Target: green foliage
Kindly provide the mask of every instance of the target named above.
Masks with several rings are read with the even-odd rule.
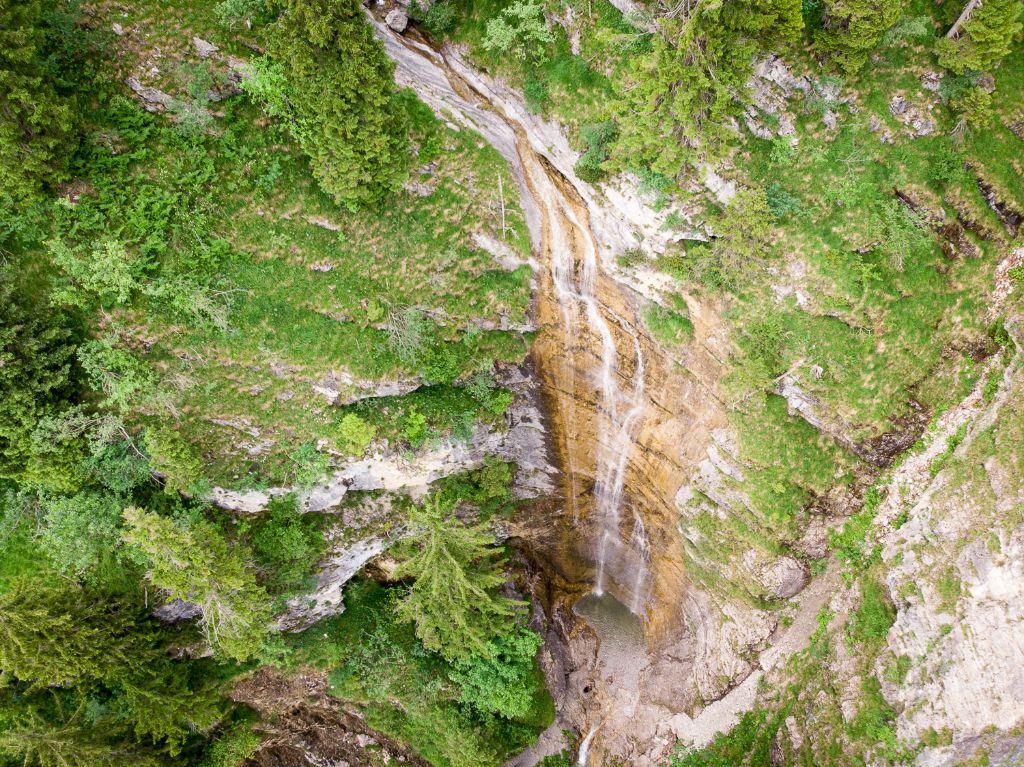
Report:
[[[681,313],[657,304],[651,304],[644,310],[643,317],[645,323],[656,339],[662,343],[674,346],[685,344],[693,339],[693,325],[690,318]]]
[[[155,425],[147,427],[144,436],[144,445],[149,457],[152,470],[163,478],[165,493],[189,493],[203,477],[203,462],[190,443],[178,432],[165,425]]]
[[[265,514],[252,523],[252,543],[257,562],[266,569],[265,581],[269,589],[275,593],[291,591],[301,587],[324,549],[324,539],[318,528],[316,515],[299,513],[294,496],[274,500]]]
[[[964,126],[975,130],[984,128],[992,123],[995,117],[992,95],[982,87],[976,86],[971,88],[961,95],[951,100],[950,105],[958,115]]]
[[[961,75],[969,71],[983,71],[995,65],[1010,53],[1014,42],[1024,28],[1024,2],[1020,0],[986,0],[976,6],[967,22],[961,27],[956,38],[944,37],[937,45],[940,65]]]
[[[171,599],[183,599],[199,606],[202,611],[202,627],[208,642],[227,658],[243,661],[260,654],[264,647],[270,625],[269,601],[265,591],[257,585],[239,550],[231,547],[211,525],[200,520],[185,524],[130,506],[124,511],[125,529],[122,536],[125,542],[136,549],[148,562],[148,577],[157,587],[168,592]]]
[[[875,515],[882,499],[880,492],[877,488],[871,487],[865,493],[863,505],[861,510],[849,518],[837,532],[831,532],[829,538],[830,544],[838,557],[856,570],[863,570],[878,559],[879,553],[873,538],[869,535]]]
[[[510,635],[496,638],[488,642],[484,652],[463,658],[455,659],[449,671],[449,676],[460,688],[460,700],[482,712],[495,714],[511,719],[523,717],[528,713],[533,705],[538,685],[536,671],[535,656],[542,643],[540,636],[529,630],[519,629]]]
[[[15,286],[13,274],[6,268],[0,270],[0,476],[13,477],[23,476],[28,470],[32,452],[32,435],[41,419],[57,413],[69,404],[78,389],[74,371],[74,340],[67,317],[61,312],[48,311],[43,307],[27,300]]]
[[[219,736],[208,749],[198,767],[241,767],[245,761],[254,755],[260,743],[260,738],[247,723],[242,723]]]
[[[692,248],[693,256],[688,264],[691,278],[710,287],[719,287],[735,291],[747,284],[764,268],[771,253],[770,239],[772,231],[771,222],[773,217],[766,193],[763,189],[747,189],[739,192],[713,222],[715,236],[708,248],[695,244]]]
[[[60,240],[53,240],[48,243],[49,254],[53,261],[67,276],[70,283],[54,292],[54,301],[84,308],[91,306],[95,300],[105,307],[127,304],[139,286],[134,258],[120,241],[109,239],[93,244],[88,253],[82,248],[72,249]]]
[[[602,164],[610,158],[610,147],[618,134],[618,128],[614,121],[609,120],[595,125],[585,126],[581,132],[581,136],[587,148],[575,165],[575,171],[582,180],[594,183],[600,180],[604,175]]]
[[[78,361],[95,389],[103,395],[103,405],[117,412],[128,412],[137,404],[155,393],[156,384],[154,372],[128,350],[116,346],[116,339],[108,336],[101,339],[86,342],[77,348]]]
[[[348,454],[359,456],[363,455],[376,435],[376,427],[367,423],[355,413],[347,413],[341,420],[338,427],[337,440],[339,447]]]
[[[642,165],[673,179],[683,168],[717,156],[731,137],[724,127],[729,117],[741,111],[754,53],[797,38],[803,25],[799,0],[777,0],[754,3],[747,0],[699,1],[684,19],[664,19],[654,40],[652,55],[635,58],[617,119],[621,135],[615,151],[621,165]]]
[[[359,0],[342,0],[338,2],[288,0],[270,38],[269,53],[273,63],[258,70],[257,79],[246,86],[255,96],[266,103],[271,114],[280,115],[310,161],[312,171],[323,189],[341,204],[351,209],[378,202],[399,187],[406,177],[410,161],[407,112],[397,99],[392,77],[393,67],[364,17]]]
[[[861,594],[861,603],[857,609],[853,611],[847,624],[847,637],[851,646],[870,644],[877,647],[883,644],[889,629],[895,620],[895,610],[889,599],[884,587],[871,577],[863,577],[860,582]]]
[[[905,0],[826,0],[824,4],[823,27],[814,37],[816,48],[842,70],[851,73],[861,69],[874,49],[901,15]]]
[[[19,199],[36,194],[41,188],[63,181],[67,176],[67,162],[79,140],[81,118],[76,96],[67,86],[54,64],[61,56],[61,39],[52,17],[65,11],[71,6],[57,0],[3,0],[0,4],[0,189],[12,198]]]
[[[42,503],[43,515],[41,522],[41,541],[49,558],[58,569],[70,576],[79,575],[97,567],[102,561],[116,551],[119,541],[121,514],[121,503],[117,497],[94,492],[84,492],[71,496],[45,498]]]
[[[509,53],[522,60],[537,61],[543,54],[546,46],[555,40],[547,25],[542,6],[534,0],[514,0],[501,14],[488,22],[483,44],[484,48],[490,51],[500,53]]]
[[[428,499],[411,514],[410,522],[415,532],[412,552],[396,569],[396,578],[413,578],[413,583],[397,611],[402,620],[415,622],[417,635],[426,647],[452,660],[464,659],[474,654],[486,654],[488,642],[507,634],[514,625],[523,604],[497,594],[496,589],[506,581],[493,547],[494,540],[483,524],[468,526],[451,516],[450,511],[436,499]]]

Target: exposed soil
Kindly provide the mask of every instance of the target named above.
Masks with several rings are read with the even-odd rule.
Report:
[[[257,753],[245,762],[245,767],[320,767],[327,765],[354,767],[375,767],[397,763],[426,767],[430,765],[401,743],[370,728],[355,708],[327,694],[327,673],[309,670],[290,678],[268,666],[238,681],[231,693],[233,699],[254,709],[261,717],[254,730],[263,738]]]

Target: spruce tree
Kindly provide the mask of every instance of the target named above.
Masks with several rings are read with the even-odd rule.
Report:
[[[826,0],[823,16],[823,27],[815,36],[816,48],[845,72],[856,72],[865,64],[871,52],[901,15],[906,0]]]
[[[0,476],[21,478],[33,459],[32,434],[41,418],[56,413],[68,405],[77,388],[73,369],[74,340],[64,316],[26,299],[18,288],[12,270],[3,267],[0,271]]]
[[[360,0],[287,0],[284,10],[269,41],[269,55],[278,66],[272,78],[257,79],[257,94],[283,117],[311,164],[311,170],[323,189],[338,202],[352,209],[377,202],[401,185],[411,162],[406,111],[398,98],[393,79],[394,67],[366,20]]]
[[[619,165],[634,168],[640,164],[673,179],[685,168],[718,157],[730,138],[727,126],[731,117],[741,112],[755,54],[799,37],[803,23],[798,0],[777,0],[761,3],[748,0],[698,1],[685,18],[662,20],[651,55],[636,58],[617,111],[620,135],[612,157]]]
[[[511,632],[523,603],[498,595],[495,590],[506,581],[496,551],[492,548],[494,541],[485,524],[464,525],[435,499],[426,499],[422,507],[413,512],[410,521],[416,530],[413,553],[396,569],[396,578],[413,578],[413,584],[398,608],[399,618],[415,622],[416,634],[427,647],[453,660],[486,653],[488,642]]]
[[[207,639],[216,651],[238,661],[247,660],[261,653],[270,625],[269,598],[264,589],[256,585],[255,578],[237,549],[233,549],[213,526],[201,521],[184,526],[171,519],[137,508],[129,508],[124,511],[126,526],[123,536],[125,542],[137,548],[149,562],[149,579],[173,599],[181,599],[197,605],[202,609],[201,624]]]
[[[994,66],[1009,53],[1015,40],[1024,28],[1024,0],[985,0],[985,2],[972,2],[968,4],[945,38],[939,42],[939,63],[959,75],[969,71],[982,71]]]
[[[17,577],[0,596],[0,669],[23,681],[43,685],[57,685],[104,678],[110,666],[127,665],[133,662],[132,654],[134,617],[119,605],[99,600],[76,588],[58,588],[37,580]]]
[[[64,179],[67,159],[77,144],[79,116],[75,98],[64,93],[51,65],[46,20],[58,3],[43,0],[0,0],[0,193],[6,193],[16,200],[36,193],[43,186]]]

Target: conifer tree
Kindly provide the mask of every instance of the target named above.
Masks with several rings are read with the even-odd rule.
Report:
[[[798,0],[776,0],[760,3],[744,0],[698,0],[685,18],[663,20],[653,43],[654,49],[650,56],[637,57],[618,112],[620,135],[614,154],[620,166],[646,165],[666,177],[675,178],[685,166],[715,158],[727,141],[729,117],[743,110],[743,96],[752,71],[752,59],[757,52],[799,37],[803,22]]]
[[[41,419],[58,411],[68,404],[76,388],[73,375],[74,348],[72,336],[61,313],[46,310],[25,299],[17,288],[12,270],[0,269],[0,476],[18,478],[24,474],[32,456],[32,434]]]
[[[414,551],[396,570],[396,577],[414,579],[409,592],[398,608],[399,617],[416,623],[416,633],[425,646],[453,660],[487,652],[487,642],[511,631],[523,603],[496,594],[496,589],[506,581],[493,545],[494,541],[485,524],[465,525],[451,514],[435,497],[426,500],[422,507],[413,512],[410,522],[418,530],[414,540]]]
[[[360,0],[288,0],[269,44],[269,55],[278,67],[262,71],[271,77],[257,77],[250,88],[283,118],[311,163],[311,169],[323,189],[339,203],[353,209],[379,201],[404,181],[411,160],[408,136],[408,120],[393,83],[393,66],[366,20]]]
[[[823,28],[814,36],[817,49],[845,72],[856,72],[865,64],[871,52],[878,44],[887,31],[894,25],[902,12],[906,0],[826,0],[823,17]]]
[[[98,600],[75,588],[59,589],[39,581],[17,578],[0,596],[0,668],[23,681],[45,685],[66,684],[105,677],[108,667],[131,664],[133,660],[131,651],[134,617],[118,605]]]
[[[49,55],[45,19],[56,3],[39,0],[0,0],[0,193],[6,193],[16,200],[37,192],[42,185],[63,179],[67,159],[77,143],[78,108],[73,97],[63,94],[48,62]]]
[[[205,522],[195,522],[186,527],[155,513],[132,507],[124,511],[126,526],[122,539],[136,548],[150,561],[149,579],[173,599],[181,599],[197,605],[202,609],[201,624],[207,639],[215,650],[232,659],[243,661],[260,654],[270,625],[269,599],[264,589],[258,586],[237,549],[232,549],[215,528]]]
[[[965,7],[959,18],[938,46],[940,64],[958,74],[962,74],[968,71],[982,71],[995,65],[1009,53],[1015,40],[1024,28],[1024,0],[987,0],[983,2],[971,1]]]

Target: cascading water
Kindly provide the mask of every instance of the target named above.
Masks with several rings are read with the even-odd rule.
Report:
[[[583,197],[591,193],[572,175],[571,166],[559,170],[537,142],[537,124],[525,127],[531,118],[513,113],[517,106],[484,93],[472,81],[473,73],[451,65],[440,52],[417,40],[397,37],[378,22],[377,26],[388,52],[397,65],[396,77],[437,110],[479,132],[508,160],[518,184],[534,248],[546,257],[548,301],[557,305],[556,335],[564,347],[549,355],[558,371],[547,370],[563,419],[564,458],[573,523],[579,519],[578,497],[582,479],[593,476],[593,496],[589,514],[595,592],[600,594],[615,586],[625,604],[638,615],[643,612],[647,591],[644,581],[648,574],[643,526],[633,523],[632,536],[622,534],[625,483],[635,438],[645,412],[645,362],[640,338],[631,321],[604,300],[605,282],[590,218],[594,207]],[[594,402],[594,412],[578,422],[577,401]],[[596,398],[584,390],[591,382]],[[614,231],[605,224],[605,236]],[[614,243],[621,251],[624,240]],[[593,444],[591,451],[580,447]]]

